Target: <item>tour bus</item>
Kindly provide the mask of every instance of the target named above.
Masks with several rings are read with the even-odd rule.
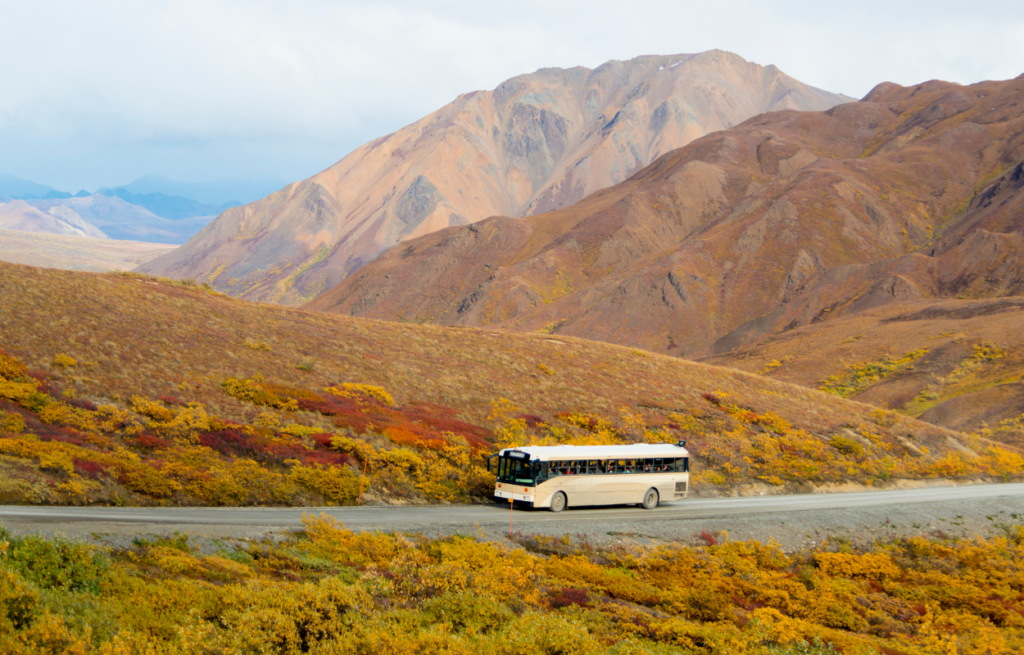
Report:
[[[510,500],[534,508],[547,508],[557,513],[570,506],[637,504],[646,509],[654,509],[661,501],[684,498],[688,495],[689,459],[684,440],[676,444],[643,444],[600,446],[530,446],[504,449],[488,459],[488,469],[497,473],[495,499]]]

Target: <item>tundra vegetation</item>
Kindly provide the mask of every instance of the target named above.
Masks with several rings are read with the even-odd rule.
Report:
[[[886,412],[876,411],[873,423],[821,438],[775,414],[741,406],[725,392],[705,393],[703,410],[671,412],[654,426],[642,413],[623,407],[617,417],[572,410],[545,417],[525,413],[506,397],[492,401],[488,427],[461,420],[453,408],[414,400],[398,406],[389,390],[365,383],[343,381],[317,390],[268,381],[258,374],[248,378],[226,377],[218,392],[253,407],[252,420],[244,423],[215,416],[204,404],[165,395],[156,399],[133,395],[119,404],[96,404],[64,389],[45,371],[31,371],[18,359],[0,351],[0,499],[4,502],[72,504],[339,505],[369,502],[469,502],[490,497],[495,479],[485,468],[485,458],[498,448],[530,444],[613,444],[689,440],[693,451],[693,487],[707,492],[756,482],[777,487],[851,481],[874,486],[895,478],[1014,478],[1024,467],[1024,457],[974,436],[968,448],[935,452],[882,428],[894,421]],[[61,369],[78,366],[73,357],[61,353],[52,359]]]
[[[508,543],[493,543],[463,534],[433,540],[416,535],[352,532],[329,517],[306,517],[305,531],[278,542],[251,543],[204,554],[185,535],[137,540],[128,548],[106,549],[55,538],[17,537],[0,530],[0,651],[13,655],[64,654],[402,653],[715,654],[776,654],[994,655],[1024,651],[1024,530],[1007,526],[1003,537],[954,540],[917,537],[858,548],[833,540],[813,550],[786,554],[775,543],[729,541],[726,534],[704,534],[704,545],[617,546],[598,550],[583,535],[558,537],[512,534]]]

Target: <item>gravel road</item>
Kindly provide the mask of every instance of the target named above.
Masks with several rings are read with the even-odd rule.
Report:
[[[595,545],[623,542],[652,543],[667,541],[697,542],[701,531],[717,535],[727,532],[730,539],[776,540],[788,551],[814,546],[827,538],[841,538],[860,543],[903,535],[990,536],[1003,534],[1024,523],[1024,484],[988,484],[984,485],[946,486],[871,492],[690,499],[666,503],[651,511],[630,507],[569,509],[559,515],[544,511],[511,511],[505,506],[421,506],[341,508],[135,508],[0,506],[0,522],[17,533],[61,534],[116,546],[137,535],[162,535],[180,531],[202,540],[235,541],[278,536],[300,528],[304,514],[331,514],[353,530],[397,531],[437,536],[459,532],[494,540],[508,539],[510,513],[514,532],[585,537]]]

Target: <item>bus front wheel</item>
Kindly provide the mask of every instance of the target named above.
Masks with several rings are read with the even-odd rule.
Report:
[[[642,505],[643,508],[648,510],[656,508],[659,504],[659,494],[657,490],[651,487],[646,493],[643,500]]]
[[[563,492],[559,491],[552,496],[550,507],[550,511],[557,513],[563,511],[567,505],[567,500],[566,496]]]

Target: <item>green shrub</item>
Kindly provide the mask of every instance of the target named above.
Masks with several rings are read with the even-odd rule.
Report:
[[[864,454],[864,447],[858,442],[851,438],[838,435],[834,435],[830,440],[830,445],[843,454],[857,457]]]
[[[109,559],[104,553],[86,544],[73,542],[59,536],[50,540],[34,535],[11,539],[4,561],[6,567],[42,589],[54,589],[68,591],[85,591],[96,593],[102,580],[109,568]]]

